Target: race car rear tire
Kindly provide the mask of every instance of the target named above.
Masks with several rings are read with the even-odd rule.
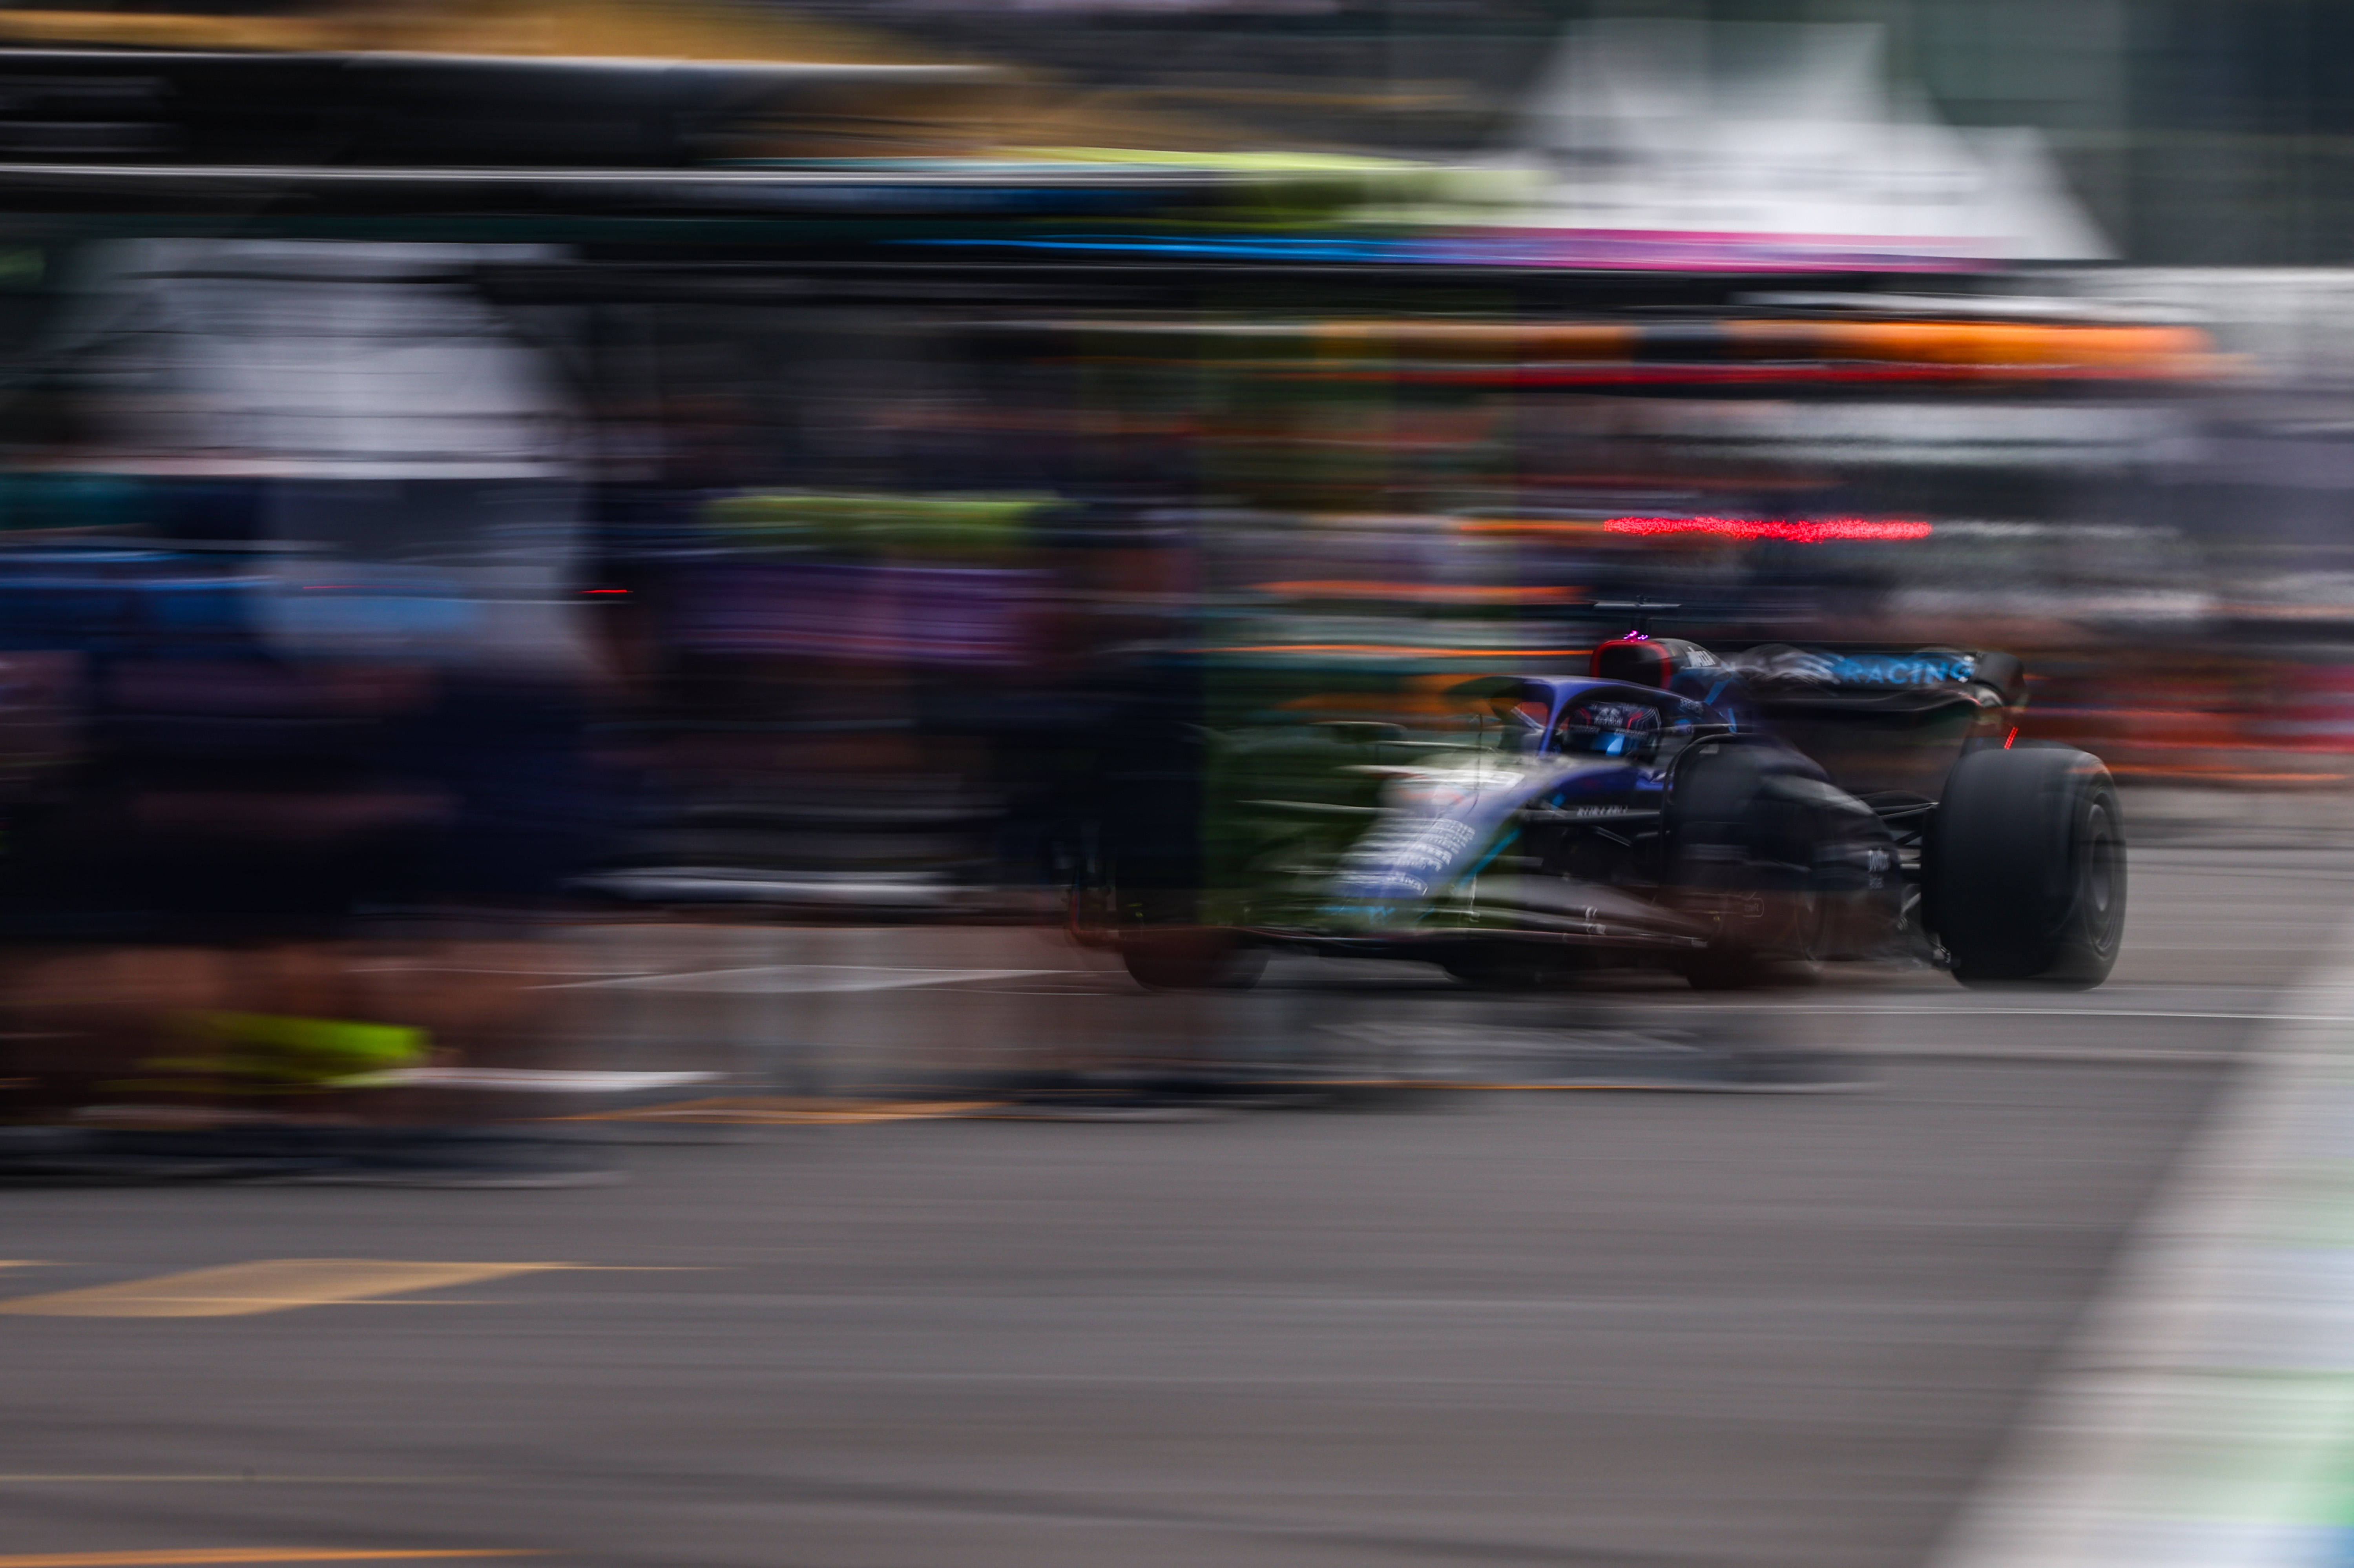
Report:
[[[2115,963],[2122,935],[2126,887],[2125,842],[2115,786],[2099,758],[2071,747],[1972,752],[1956,762],[1930,825],[1922,870],[1928,926],[1952,959],[1954,976],[1965,985],[2033,984],[2086,990],[2105,980]]]
[[[1257,983],[1268,959],[1265,948],[1241,945],[1231,932],[1212,927],[1176,927],[1129,933],[1121,939],[1119,949],[1123,964],[1131,979],[1148,990],[1247,990]]]

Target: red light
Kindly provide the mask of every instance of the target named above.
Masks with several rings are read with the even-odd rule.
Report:
[[[1934,527],[1925,522],[1878,522],[1857,517],[1799,521],[1745,519],[1703,516],[1683,518],[1629,516],[1610,519],[1605,524],[1606,532],[1632,535],[1706,534],[1746,540],[1770,540],[1806,544],[1840,540],[1915,540],[1930,536]]]
[[[2019,727],[2014,725],[2007,736],[2003,745],[2003,749],[2010,749],[2019,733]]]
[[[584,594],[599,594],[602,595],[625,594],[629,591],[618,588],[589,588],[581,590]]]

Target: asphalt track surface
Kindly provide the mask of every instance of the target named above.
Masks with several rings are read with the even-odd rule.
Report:
[[[1577,995],[1480,996],[1422,969],[1283,963],[1248,995],[1151,998],[1028,931],[601,931],[562,948],[546,980],[576,1010],[582,1054],[608,1065],[711,1065],[769,1096],[964,1095],[1023,1065],[1248,1059],[1266,1077],[1408,1078],[1444,1086],[1179,1120],[876,1119],[801,1127],[571,1122],[628,1165],[627,1184],[558,1192],[165,1186],[6,1190],[0,1327],[0,1565],[418,1560],[727,1567],[896,1568],[1434,1563],[1888,1565],[1920,1563],[1974,1483],[2239,1050],[2339,923],[2354,884],[2354,853],[2173,848],[2138,853],[2126,958],[2110,987],[2082,996],[1966,992],[1930,972],[1844,976],[1806,991],[1720,1001],[1640,983]],[[26,1298],[264,1262],[200,1285],[155,1285],[103,1317]],[[189,1297],[243,1293],[248,1310],[189,1317]],[[453,1266],[366,1272],[282,1259]]]

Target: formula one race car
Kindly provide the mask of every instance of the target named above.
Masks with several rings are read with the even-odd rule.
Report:
[[[1489,676],[1452,687],[1452,726],[1416,736],[1393,724],[1339,723],[1200,740],[1201,895],[1186,918],[1123,879],[1120,846],[1151,835],[1110,821],[1074,906],[1079,938],[1118,949],[1136,980],[1155,988],[1249,983],[1270,949],[1432,961],[1473,984],[1531,985],[1585,968],[1637,964],[1671,969],[1702,989],[1760,984],[1834,959],[1927,958],[1968,984],[2099,985],[2115,962],[2124,913],[2126,864],[2115,786],[2099,759],[2075,748],[2016,744],[2025,682],[2018,660],[1994,652],[1760,647],[1722,656],[1689,641],[1634,632],[1596,649],[1587,675]]]

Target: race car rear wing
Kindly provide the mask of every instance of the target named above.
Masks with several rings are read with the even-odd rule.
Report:
[[[2015,730],[2027,698],[2024,667],[2010,654],[1983,650],[1766,644],[1724,655],[1724,662],[1739,674],[1756,709],[1774,730],[1824,767],[1840,787],[1882,804],[1935,801],[1953,764],[1967,750],[2002,743]]]
[[[1819,645],[1804,646],[1765,644],[1721,655],[1757,699],[1770,706],[1778,699],[1889,697],[1900,694],[1949,694],[1974,687],[1993,692],[2006,710],[2022,707],[2027,696],[2024,667],[2015,656],[1996,651],[1932,647],[1905,650],[1867,645]],[[1912,706],[1902,702],[1877,705]]]

